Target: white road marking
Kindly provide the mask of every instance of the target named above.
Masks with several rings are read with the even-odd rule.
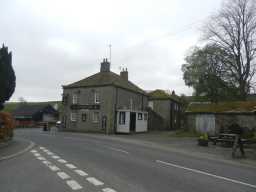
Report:
[[[57,172],[57,174],[61,179],[66,180],[64,179],[68,179],[71,177],[69,175],[64,172]]]
[[[192,172],[205,175],[219,179],[227,181],[238,184],[246,186],[253,188],[256,188],[256,185],[254,185],[247,183],[232,179],[221,176],[216,175],[202,171],[195,169],[193,169],[182,166],[170,163],[159,160],[156,160],[157,163],[159,163],[170,166],[178,168]]]
[[[52,163],[50,162],[46,160],[47,161],[43,161],[41,162],[48,166],[49,165]]]
[[[100,181],[93,177],[90,177],[86,178],[87,181],[96,186],[104,185],[104,183]]]
[[[55,159],[60,159],[60,157],[55,155],[53,155],[52,158]]]
[[[37,157],[38,160],[44,161],[47,160],[43,157]]]
[[[73,190],[77,190],[82,189],[82,186],[78,184],[75,180],[69,180],[65,183],[68,183],[66,184],[70,186],[69,187]]]
[[[47,152],[51,152],[49,150],[45,149],[42,150],[47,153]]]
[[[58,159],[58,162],[63,163],[67,163],[67,161],[63,159]]]
[[[41,156],[39,153],[34,153],[34,156],[38,157]]]
[[[49,154],[47,155],[53,155],[55,154],[49,151],[45,153]]]
[[[52,165],[51,164],[47,166],[53,171],[59,171],[61,169],[57,167],[58,166]]]
[[[44,147],[38,147],[42,150],[46,148]]]
[[[32,153],[37,153],[37,150],[31,150]]]
[[[66,166],[67,167],[71,169],[73,169],[78,168],[72,164],[65,164]]]
[[[126,151],[121,149],[115,148],[110,147],[109,149],[120,152],[127,154],[128,154],[130,153]]]
[[[84,176],[82,177],[89,175],[87,173],[81,170],[74,170],[75,172],[81,176]]]
[[[109,188],[105,188],[101,190],[104,192],[117,192],[113,189]]]

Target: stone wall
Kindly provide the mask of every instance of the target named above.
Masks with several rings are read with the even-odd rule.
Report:
[[[228,113],[230,114],[215,114],[215,133],[217,133],[217,134],[221,131],[226,131],[231,124],[236,123],[240,125],[241,127],[245,127],[249,129],[250,130],[256,130],[256,114],[234,114]],[[199,114],[193,113],[195,114],[188,114],[190,113],[186,114],[186,128],[190,130],[198,130],[197,124],[196,122],[197,116],[201,116],[204,114]]]

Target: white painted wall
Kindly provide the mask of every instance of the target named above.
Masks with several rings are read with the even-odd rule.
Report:
[[[215,115],[207,114],[202,114],[201,116],[201,114],[196,116],[196,130],[203,133],[208,133],[215,134]]]
[[[144,111],[143,114],[142,112],[143,116],[142,120],[138,120],[138,114],[140,113],[136,113],[136,132],[147,132],[147,122],[149,121],[144,119],[144,113],[145,115]]]
[[[129,126],[130,128],[130,113],[129,111],[125,111],[126,115],[125,116],[125,124],[119,124],[120,111],[118,111],[117,116],[117,132],[120,133],[129,133],[130,131]]]

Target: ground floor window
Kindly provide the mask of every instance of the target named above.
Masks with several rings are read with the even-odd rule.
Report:
[[[126,114],[125,112],[120,112],[119,115],[119,124],[124,125],[125,124]]]
[[[94,123],[98,123],[99,121],[99,112],[93,112],[93,121]]]
[[[142,113],[138,113],[138,120],[142,120],[143,118]]]
[[[70,118],[72,122],[76,122],[77,120],[77,113],[73,112],[71,112],[71,114]]]
[[[86,113],[82,113],[82,114],[81,118],[83,122],[86,122],[87,120],[87,114]]]

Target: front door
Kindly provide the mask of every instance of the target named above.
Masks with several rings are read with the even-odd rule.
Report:
[[[136,113],[135,112],[131,112],[130,115],[130,132],[135,132],[136,128]]]

